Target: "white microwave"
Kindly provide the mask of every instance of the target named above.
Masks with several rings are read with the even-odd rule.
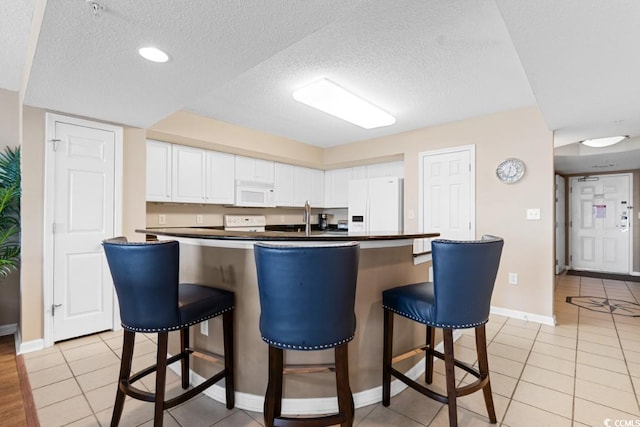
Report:
[[[274,184],[257,182],[236,180],[235,206],[254,207],[275,207],[275,191],[273,185]]]

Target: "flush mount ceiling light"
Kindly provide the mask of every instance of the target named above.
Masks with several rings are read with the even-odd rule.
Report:
[[[599,148],[604,147],[610,146],[620,142],[629,136],[612,136],[614,137],[609,137],[593,139],[585,140],[581,142],[584,145],[591,147]]]
[[[169,58],[167,54],[159,49],[152,47],[144,47],[139,49],[139,54],[144,58],[150,61],[155,62],[162,63],[167,62]]]
[[[322,79],[293,92],[293,98],[300,102],[366,129],[370,129],[392,125],[396,121],[394,117],[355,95],[347,91],[334,83],[326,79]]]

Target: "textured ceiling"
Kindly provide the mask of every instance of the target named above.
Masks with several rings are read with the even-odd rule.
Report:
[[[139,127],[148,127],[176,111],[189,110],[198,114],[320,146],[330,146],[403,132],[485,114],[534,105],[539,107],[559,146],[590,137],[618,134],[640,135],[640,4],[634,0],[431,0],[306,0],[234,0],[221,1],[199,0],[98,0],[106,9],[96,17],[85,0],[47,0],[24,104]],[[293,101],[291,91],[319,77],[326,77],[388,111],[398,119],[395,125],[366,131]],[[19,89],[34,3],[45,4],[45,0],[2,0],[0,7],[0,88]],[[167,51],[172,59],[163,65],[146,62],[137,55],[137,48],[150,43]]]

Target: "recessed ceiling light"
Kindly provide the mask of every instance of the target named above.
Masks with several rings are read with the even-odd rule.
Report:
[[[144,58],[150,61],[154,62],[163,63],[168,61],[169,57],[166,53],[159,49],[154,47],[144,47],[139,49],[139,54]]]
[[[583,144],[587,146],[592,147],[598,148],[610,146],[622,141],[629,136],[612,136],[614,137],[609,137],[593,139],[585,140],[581,142]]]
[[[309,85],[297,90],[293,94],[293,98],[298,101],[366,129],[371,129],[391,125],[395,123],[396,119],[391,115],[326,79],[322,79]]]

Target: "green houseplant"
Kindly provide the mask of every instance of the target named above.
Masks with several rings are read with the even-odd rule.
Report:
[[[5,147],[5,151],[0,153],[0,279],[3,279],[17,269],[20,259],[20,241],[19,237],[20,229],[20,204],[21,186],[20,163],[20,148]]]

